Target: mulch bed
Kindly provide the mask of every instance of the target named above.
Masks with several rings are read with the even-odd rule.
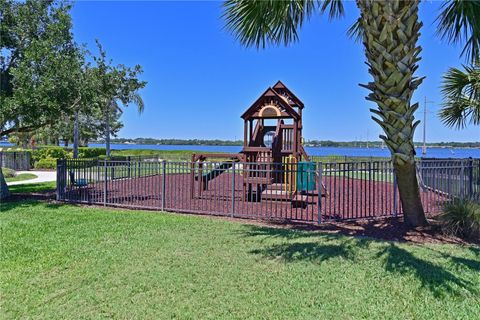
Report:
[[[246,200],[243,185],[243,179],[242,175],[236,175],[234,181],[231,174],[225,173],[209,182],[208,190],[199,193],[200,186],[198,182],[193,183],[194,197],[191,196],[192,182],[189,174],[172,174],[166,175],[164,209],[181,212],[220,215],[230,215],[232,211],[232,198],[235,198],[235,217],[249,217],[257,219],[278,219],[311,222],[317,222],[321,211],[321,220],[341,220],[350,219],[373,218],[392,216],[394,212],[401,213],[400,197],[394,191],[393,185],[387,182],[369,181],[351,178],[342,180],[334,177],[324,177],[323,181],[326,185],[328,194],[322,198],[320,210],[318,204],[318,196],[311,194],[307,196],[307,204],[303,206],[295,206],[289,201],[262,200],[258,202]],[[107,183],[107,204],[118,206],[133,207],[149,209],[162,209],[162,177],[158,175],[146,177],[114,180]],[[84,187],[74,188],[67,187],[66,196],[69,200],[90,203],[103,203],[104,197],[105,184],[101,182]],[[434,213],[439,211],[442,196],[427,190],[422,190],[421,194],[424,207],[427,212]]]
[[[348,236],[367,237],[381,240],[421,244],[430,243],[470,244],[480,244],[480,241],[468,240],[446,234],[442,230],[440,223],[434,217],[430,217],[428,226],[413,228],[409,228],[404,224],[402,216],[397,218],[388,218],[373,220],[361,220],[342,222],[333,222],[320,225],[311,225],[299,223],[265,223],[269,226],[286,228],[299,230],[325,232],[332,234],[340,234]]]

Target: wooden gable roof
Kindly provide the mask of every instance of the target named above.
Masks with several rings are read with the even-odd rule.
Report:
[[[279,94],[283,96],[286,96],[292,103],[293,101],[293,105],[297,106],[301,109],[303,109],[304,105],[302,101],[289,89],[279,80],[273,87],[274,90]]]
[[[279,109],[281,113],[271,117],[272,118],[288,118],[290,117],[298,120],[300,117],[299,115],[293,108],[286,97],[282,96],[272,88],[270,87],[243,113],[244,114],[240,117],[246,120],[254,118],[261,118],[260,113],[263,107],[270,106],[275,106]]]

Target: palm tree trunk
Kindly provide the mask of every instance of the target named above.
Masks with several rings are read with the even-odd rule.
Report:
[[[79,116],[78,111],[76,111],[74,116],[75,118],[74,119],[73,145],[73,158],[78,158],[79,137]]]
[[[105,138],[106,152],[106,156],[109,157],[110,157],[110,104],[109,102],[106,108],[105,119]]]
[[[0,152],[0,200],[2,200],[8,198],[10,195],[10,193],[4,177],[2,170],[1,171],[2,165],[2,156]]]
[[[420,29],[422,24],[418,19],[418,10],[419,0],[391,1],[363,0],[356,0],[361,13],[360,23],[363,28],[363,42],[370,73],[374,80],[363,86],[371,91],[366,99],[376,103],[379,109],[370,109],[376,115],[372,117],[382,128],[385,134],[380,136],[385,142],[391,152],[406,224],[413,226],[419,226],[427,224],[420,196],[416,174],[415,159],[415,151],[413,141],[414,130],[420,121],[415,121],[414,114],[418,107],[418,103],[411,105],[411,99],[415,89],[420,85],[423,79],[415,77],[414,73],[418,67],[417,63],[420,59],[421,47],[417,45]]]

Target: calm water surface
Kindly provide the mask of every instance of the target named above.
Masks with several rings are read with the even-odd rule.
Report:
[[[312,156],[341,156],[386,157],[390,156],[389,152],[387,148],[363,148],[341,147],[305,147],[306,152]],[[165,150],[186,150],[235,153],[239,152],[242,148],[241,146],[215,146],[193,145],[159,145],[137,144],[112,144],[111,148],[116,150],[125,149],[129,150],[142,149]],[[427,157],[446,158],[466,158],[470,157],[475,158],[480,158],[480,148],[459,149],[453,148],[432,148],[427,148]],[[0,142],[0,148],[2,147],[13,146],[8,143]],[[105,144],[90,144],[91,147],[105,147]],[[417,155],[421,155],[421,148],[416,148]]]
[[[361,156],[386,157],[390,156],[389,150],[386,148],[362,148],[340,147],[305,147],[307,154],[313,156],[330,156],[334,155],[339,156]],[[227,152],[236,153],[242,150],[242,146],[212,146],[190,145],[148,145],[126,144],[112,144],[111,149],[142,149],[165,150],[192,150],[199,151],[222,152]],[[465,149],[429,148],[427,150],[427,157],[448,158],[466,158],[471,157],[476,158],[480,158],[480,148]],[[105,147],[105,144],[90,144],[91,147]],[[421,156],[421,148],[417,148],[417,154]]]

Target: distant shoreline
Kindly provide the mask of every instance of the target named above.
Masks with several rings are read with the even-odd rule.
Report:
[[[120,141],[113,139],[110,143],[120,145],[148,145],[183,146],[181,145],[190,146],[243,146],[243,141],[203,140],[175,140],[168,142],[165,140],[142,140],[138,141],[134,140]],[[313,143],[309,141],[304,143],[305,147],[319,148],[326,147],[331,147],[340,148],[344,147],[351,148],[382,148],[387,149],[387,147],[382,145],[382,143],[378,141],[362,142],[345,142],[323,141],[320,143]],[[426,148],[456,149],[480,149],[480,142],[441,142],[439,143],[427,143]],[[96,141],[95,142],[91,142],[88,144],[104,144],[104,141]],[[415,148],[422,148],[422,143],[415,143]]]

